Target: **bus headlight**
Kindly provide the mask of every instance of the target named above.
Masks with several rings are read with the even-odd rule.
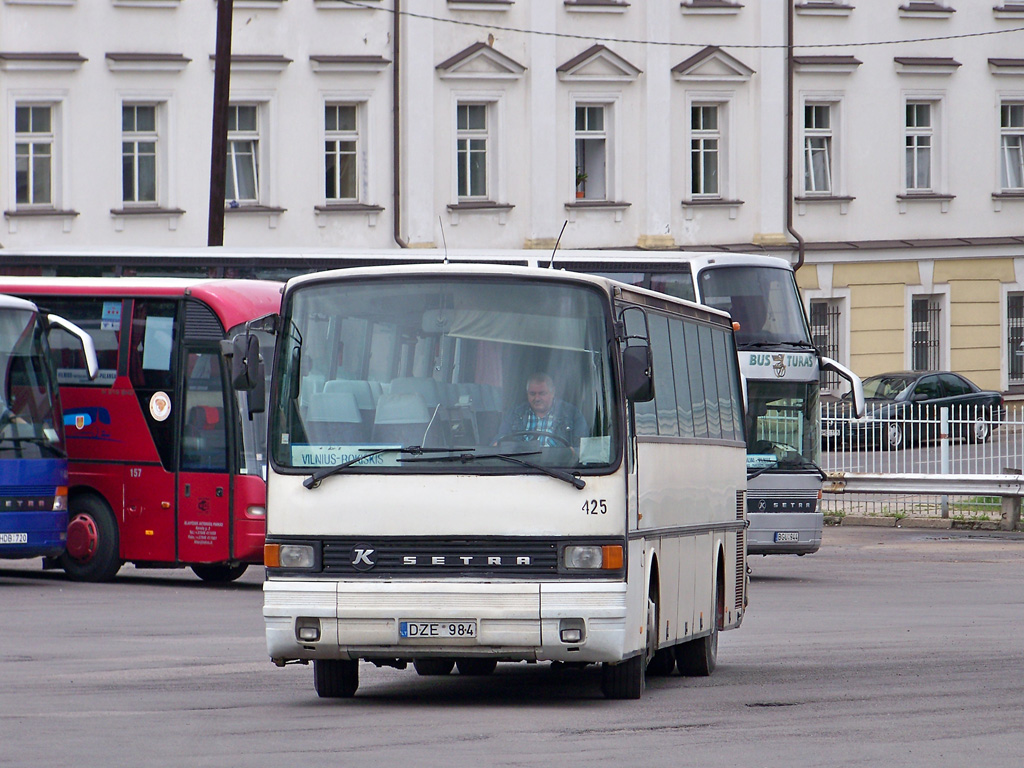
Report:
[[[563,556],[566,569],[611,570],[617,570],[623,568],[623,549],[621,545],[571,545],[565,547]]]
[[[68,509],[67,498],[67,487],[59,487],[56,488],[53,502],[52,511],[65,511]]]
[[[316,561],[314,549],[311,545],[297,544],[265,544],[264,549],[264,562],[265,566],[273,568],[302,569],[313,569]]]

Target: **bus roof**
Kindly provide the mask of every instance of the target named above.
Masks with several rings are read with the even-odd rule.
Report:
[[[366,277],[393,277],[398,275],[431,277],[456,276],[482,276],[558,280],[595,285],[608,293],[617,290],[622,295],[641,297],[646,300],[668,304],[683,305],[695,312],[719,317],[724,322],[730,321],[727,313],[708,306],[623,283],[607,277],[571,271],[561,268],[554,269],[500,264],[485,264],[469,262],[454,264],[450,262],[441,264],[415,264],[381,267],[360,267],[330,270],[306,274],[292,278],[288,281],[286,291],[291,291],[304,285],[333,280]]]
[[[204,302],[217,315],[225,329],[230,329],[250,320],[279,311],[283,284],[275,281],[232,279],[147,278],[125,277],[118,278],[68,277],[0,277],[0,291],[26,296],[88,296],[117,298],[166,297],[172,298],[188,296]]]

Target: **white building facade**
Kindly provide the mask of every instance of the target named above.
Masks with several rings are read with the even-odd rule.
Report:
[[[1007,0],[894,0],[856,4],[835,0],[234,0],[225,244],[236,247],[341,248],[551,248],[558,237],[566,248],[765,248],[801,261],[800,279],[813,316],[835,355],[865,375],[889,368],[954,367],[990,386],[1011,390],[1024,376],[1010,345],[1024,318],[1024,246],[1024,3]],[[5,215],[0,240],[6,250],[116,246],[201,246],[207,242],[216,0],[0,0],[0,207]]]

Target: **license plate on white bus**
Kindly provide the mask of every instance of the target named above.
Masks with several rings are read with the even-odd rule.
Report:
[[[28,544],[28,533],[0,533],[0,544]]]
[[[795,542],[799,542],[799,532],[776,532],[774,535],[776,543]]]
[[[444,621],[424,621],[402,620],[399,624],[399,632],[401,640],[424,639],[468,639],[477,637],[477,624],[475,620],[468,621],[464,620],[456,621],[452,620]]]

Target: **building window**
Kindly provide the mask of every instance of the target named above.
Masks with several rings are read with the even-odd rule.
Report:
[[[354,201],[358,200],[358,160],[359,140],[356,105],[327,104],[325,108],[325,197],[328,202]]]
[[[912,370],[917,371],[938,370],[941,366],[941,296],[913,296],[911,308],[911,346]]]
[[[813,104],[807,103],[804,108],[804,190],[808,193],[830,194],[832,190],[832,177],[833,145],[831,104]]]
[[[906,106],[905,149],[905,178],[907,191],[916,191],[923,192],[932,190],[932,152],[934,140],[933,118],[934,114],[933,104],[922,102],[908,102]]]
[[[230,105],[228,119],[227,167],[225,201],[243,203],[256,203],[259,199],[259,133],[258,114],[259,110],[257,105]]]
[[[575,187],[578,197],[589,200],[608,200],[608,107],[601,105],[590,105],[576,104],[575,109],[574,154],[575,158]]]
[[[838,300],[810,300],[810,328],[813,345],[821,354],[834,360],[841,360],[840,351],[840,331],[841,309]],[[820,380],[821,388],[831,390],[838,390],[842,383],[837,373],[822,371]]]
[[[693,104],[690,109],[691,123],[691,191],[694,198],[703,197],[720,197],[721,128],[719,106]]]
[[[54,158],[56,139],[54,131],[54,107],[50,105],[16,105],[15,110],[15,147],[16,205],[21,206],[52,206],[54,202],[53,188]]]
[[[1004,191],[1024,191],[1024,103],[1003,103],[1001,107],[1001,186]]]
[[[125,204],[153,204],[157,202],[157,148],[158,144],[157,121],[157,109],[156,105],[126,104],[122,105],[122,199]]]
[[[1012,293],[1007,295],[1007,314],[1006,319],[1007,336],[1008,384],[1013,385],[1024,385],[1024,293]]]
[[[482,200],[488,198],[488,179],[487,175],[488,157],[488,108],[486,104],[457,104],[457,138],[457,193],[459,200]]]

